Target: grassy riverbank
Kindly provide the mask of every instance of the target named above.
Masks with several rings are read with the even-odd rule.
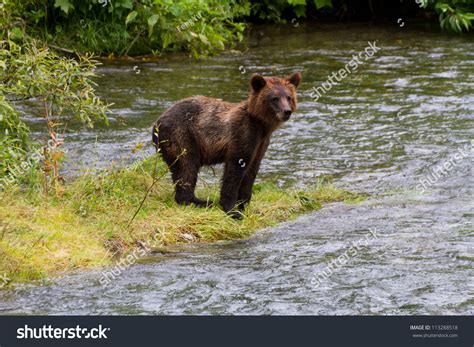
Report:
[[[42,279],[62,274],[72,269],[97,267],[111,265],[114,260],[114,253],[125,254],[141,244],[149,242],[153,235],[157,240],[154,244],[161,246],[182,243],[238,239],[248,237],[258,229],[291,219],[305,212],[317,210],[326,202],[360,200],[360,196],[336,188],[329,184],[320,183],[305,191],[283,190],[271,184],[257,184],[254,188],[255,193],[242,221],[231,219],[217,207],[205,209],[179,206],[173,201],[173,187],[166,173],[166,167],[159,161],[155,176],[151,175],[154,165],[152,159],[125,169],[105,172],[99,175],[86,173],[72,182],[65,184],[61,193],[49,197],[42,193],[33,193],[33,189],[23,190],[17,188],[1,194],[0,213],[0,276],[5,279],[0,287],[13,283]],[[218,201],[218,185],[198,188],[197,195]],[[149,193],[140,210],[138,207],[149,189]],[[133,216],[138,209],[135,219],[131,222]]]

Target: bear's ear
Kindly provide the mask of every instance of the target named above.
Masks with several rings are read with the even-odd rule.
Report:
[[[251,84],[252,88],[255,92],[259,92],[264,86],[265,88],[266,83],[265,79],[260,75],[256,74],[254,74],[251,79]]]
[[[294,73],[290,76],[286,78],[287,81],[292,84],[297,88],[299,86],[301,79],[301,73],[299,72],[295,72],[297,73]]]

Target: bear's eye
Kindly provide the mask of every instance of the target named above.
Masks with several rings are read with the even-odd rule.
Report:
[[[275,102],[279,101],[279,97],[274,97],[273,96],[272,101]]]
[[[288,102],[291,102],[291,98],[292,97],[288,96],[287,97]]]

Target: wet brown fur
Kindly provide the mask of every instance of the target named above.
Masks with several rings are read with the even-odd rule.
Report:
[[[239,209],[243,210],[251,198],[253,184],[259,169],[261,161],[268,147],[271,135],[297,108],[296,92],[301,76],[298,72],[286,78],[253,76],[251,80],[251,89],[248,99],[239,103],[232,103],[202,96],[191,97],[180,101],[163,113],[154,126],[153,141],[162,154],[171,171],[173,180],[176,185],[176,201],[181,204],[193,204],[206,207],[206,202],[195,197],[194,191],[199,171],[202,166],[225,162],[221,191],[220,203],[225,212],[230,212],[237,203]]]

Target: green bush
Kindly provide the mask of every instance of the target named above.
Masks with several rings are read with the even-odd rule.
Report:
[[[57,184],[59,179],[59,167],[63,154],[60,148],[63,141],[56,132],[55,128],[74,119],[90,127],[97,120],[107,120],[106,113],[109,107],[95,96],[94,85],[92,80],[97,63],[89,56],[79,56],[75,59],[61,57],[35,41],[28,39],[21,26],[17,26],[15,21],[9,21],[9,25],[2,25],[0,45],[0,186],[1,191],[8,185],[20,182],[27,174],[41,166],[47,177],[51,178],[50,182]],[[33,115],[44,119],[49,137],[46,150],[38,151],[38,145],[34,146],[29,137],[29,128],[21,120],[17,108],[22,101],[28,99],[37,103],[41,112]]]
[[[223,49],[225,45],[242,40],[245,25],[234,20],[250,13],[250,4],[246,1],[240,2],[236,0],[225,1],[213,0],[183,0],[179,1],[167,0],[94,0],[90,1],[78,0],[56,0],[20,1],[8,1],[5,7],[9,12],[14,12],[22,18],[28,31],[48,43],[81,52],[92,52],[96,54],[135,55],[152,53],[156,54],[172,51],[188,51],[194,56],[207,55]]]

